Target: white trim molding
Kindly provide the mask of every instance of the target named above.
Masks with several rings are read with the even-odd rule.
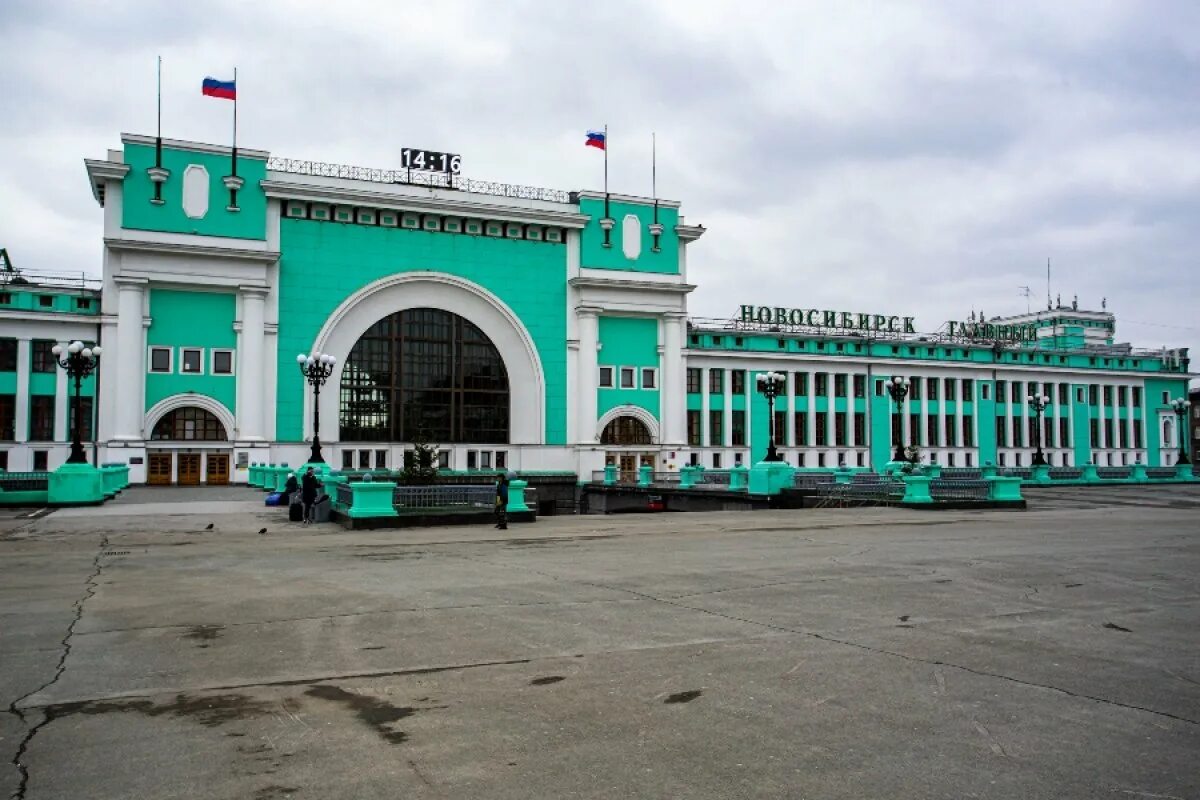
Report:
[[[208,411],[214,415],[226,429],[227,442],[219,443],[223,445],[231,445],[234,439],[236,421],[233,414],[221,403],[210,396],[196,393],[184,393],[169,396],[158,402],[146,412],[143,425],[143,439],[150,442],[153,429],[162,418],[172,411],[186,407],[197,407]]]
[[[661,436],[659,423],[653,414],[642,407],[630,404],[625,404],[614,407],[601,416],[597,424],[597,442],[607,425],[617,418],[624,416],[631,416],[642,422],[650,433],[653,445],[661,444]]]
[[[546,412],[545,379],[540,357],[532,338],[518,316],[495,295],[475,283],[448,274],[422,271],[388,276],[364,287],[345,300],[328,318],[313,343],[311,351],[330,354],[338,359],[327,389],[321,393],[321,417],[327,423],[321,434],[324,441],[335,442],[340,440],[338,400],[342,373],[351,350],[365,332],[379,320],[399,311],[414,308],[434,308],[454,313],[472,322],[489,338],[503,359],[508,377],[510,397],[509,445],[545,444]],[[305,391],[303,416],[305,440],[311,439],[312,393]]]

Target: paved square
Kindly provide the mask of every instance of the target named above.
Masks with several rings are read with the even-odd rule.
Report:
[[[0,797],[43,798],[852,798],[1193,798],[1200,792],[1200,490],[1120,487],[1105,495],[1060,490],[1035,494],[1027,513],[919,513],[889,509],[551,518],[498,535],[490,527],[363,532],[287,524],[247,489],[193,492],[134,490],[106,507],[0,519],[0,709]]]

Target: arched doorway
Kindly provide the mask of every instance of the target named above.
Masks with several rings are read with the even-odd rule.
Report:
[[[491,339],[470,320],[448,311],[432,308],[410,308],[391,314],[372,325],[352,347],[343,367],[339,395],[339,437],[341,441],[507,444],[510,440],[509,414],[510,408],[509,377],[503,358]]]
[[[654,437],[646,423],[637,416],[630,414],[623,414],[613,417],[604,425],[599,442],[607,447],[606,464],[617,464],[619,480],[623,482],[636,481],[638,468],[646,464],[653,469],[655,465],[655,453],[644,451],[654,444]]]
[[[222,444],[228,442],[228,432],[224,423],[209,410],[196,406],[181,406],[167,412],[154,424],[148,445],[147,483],[162,484],[198,485],[202,482],[212,485],[229,484],[230,453]]]

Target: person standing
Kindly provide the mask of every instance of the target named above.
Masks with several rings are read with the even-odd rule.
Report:
[[[319,486],[319,482],[312,467],[309,467],[303,476],[301,490],[301,498],[304,509],[304,516],[303,520],[304,524],[308,524],[313,521],[313,512],[317,496]]]
[[[494,527],[501,530],[507,530],[507,507],[509,500],[509,479],[507,474],[500,474],[497,486],[495,506],[496,523]]]

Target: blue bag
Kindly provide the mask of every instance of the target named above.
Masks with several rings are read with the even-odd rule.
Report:
[[[268,494],[265,499],[265,506],[279,506],[284,504],[284,493],[274,492]]]

